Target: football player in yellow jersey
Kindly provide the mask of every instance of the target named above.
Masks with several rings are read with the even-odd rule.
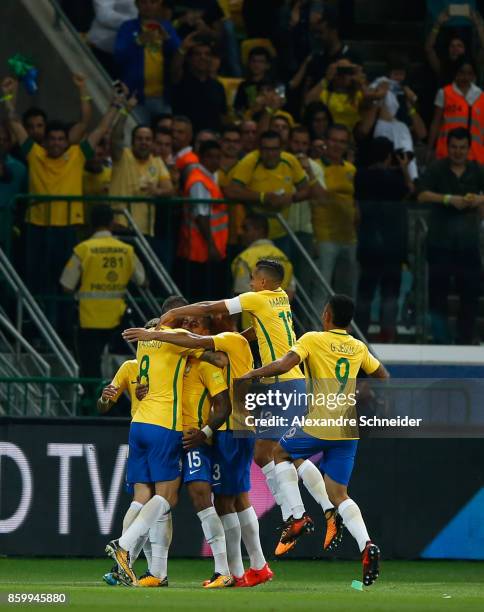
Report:
[[[284,278],[284,269],[280,262],[267,259],[260,259],[251,273],[251,291],[230,299],[211,302],[202,302],[176,309],[161,316],[160,323],[165,324],[178,317],[226,314],[234,315],[243,312],[248,312],[251,316],[258,343],[262,364],[266,365],[283,356],[295,342],[291,308],[287,294],[280,286]],[[255,446],[254,460],[261,468],[266,478],[267,484],[277,502],[281,507],[284,521],[289,517],[288,510],[283,504],[284,498],[278,494],[273,453],[276,441],[258,439]],[[290,396],[290,391],[294,392],[293,398],[305,393],[305,383],[301,368],[297,365],[285,372],[271,388],[275,391],[281,390]],[[287,407],[304,413],[305,405],[291,406]]]
[[[203,444],[209,438],[214,437],[214,470],[212,487],[215,497],[215,505],[224,527],[229,567],[232,575],[235,579],[235,586],[255,586],[272,579],[273,574],[266,561],[260,544],[258,519],[249,499],[250,483],[250,471],[254,450],[254,438],[234,437],[232,417],[213,435],[213,424],[191,431],[191,444]],[[233,380],[239,378],[254,366],[248,341],[236,331],[233,318],[226,314],[213,316],[212,329],[220,333],[210,336],[191,334],[157,332],[156,337],[161,340],[174,343],[187,348],[198,348],[225,353],[228,358],[228,364],[224,371],[225,376],[230,388],[230,397],[233,401]],[[129,341],[135,340],[144,336],[144,330],[136,329],[127,329],[122,336]],[[250,559],[250,567],[245,573],[241,553],[241,539],[243,540]]]
[[[119,578],[127,585],[137,584],[136,577],[131,566],[131,553],[139,538],[149,532],[153,552],[149,575],[139,582],[140,586],[167,586],[166,571],[166,557],[169,544],[164,524],[172,508],[177,503],[182,461],[182,440],[181,401],[183,378],[187,357],[191,354],[200,355],[199,351],[183,349],[151,339],[138,343],[137,357],[140,382],[148,384],[149,390],[145,398],[139,404],[130,427],[127,473],[128,484],[135,483],[143,504],[136,517],[120,538],[109,543],[106,548],[107,554],[117,562]],[[163,311],[187,302],[182,298],[175,296],[164,301]],[[171,325],[180,324],[175,318]],[[146,329],[147,334],[154,333]]]
[[[148,391],[148,385],[138,383],[138,374],[139,368],[136,358],[122,363],[115,375],[111,383],[104,388],[100,397],[97,402],[97,407],[100,414],[106,414],[126,390],[129,394],[131,405],[131,416],[133,417],[141,400],[145,397]],[[130,492],[134,493],[133,500],[123,519],[123,531],[129,526],[143,505],[138,500],[136,494],[136,487],[130,487]],[[142,548],[145,554],[149,568],[151,561],[151,545],[147,536],[139,539],[133,551],[132,564],[135,562]],[[109,572],[103,575],[103,581],[112,586],[119,584],[116,564]],[[154,329],[159,322],[159,318],[155,318],[145,323],[145,329]]]
[[[214,573],[210,580],[204,582],[204,588],[221,588],[233,586],[235,581],[230,573],[228,564],[224,528],[212,502],[212,479],[215,485],[220,478],[220,471],[217,465],[213,465],[213,447],[208,441],[198,446],[195,432],[201,430],[203,425],[216,429],[216,425],[224,423],[229,416],[231,407],[227,383],[221,369],[194,357],[190,357],[185,370],[183,386],[182,416],[184,437],[183,480],[202,525],[204,535],[211,548],[215,564]],[[210,318],[196,317],[187,320],[186,327],[194,333],[207,337],[210,333]]]
[[[320,466],[325,478],[312,483],[312,494],[324,509],[324,499],[328,497],[337,510],[344,524],[356,540],[362,554],[363,572],[363,583],[368,586],[378,578],[380,550],[370,539],[359,508],[348,495],[347,488],[353,467],[358,441],[354,436],[355,432],[351,430],[346,434],[338,429],[337,436],[318,437],[317,429],[306,426],[301,428],[293,427],[282,437],[275,451],[277,477],[280,491],[284,494],[291,508],[291,518],[283,532],[280,543],[281,553],[293,548],[298,536],[311,530],[312,521],[305,511],[298,485],[298,474],[294,464],[301,465],[303,460],[321,451],[323,456]],[[349,396],[346,389],[354,387],[355,380],[360,368],[371,377],[384,379],[389,376],[385,368],[369,351],[365,344],[349,335],[347,331],[354,314],[354,302],[350,297],[341,294],[331,296],[323,312],[323,332],[310,332],[303,335],[285,356],[264,367],[249,372],[244,379],[278,376],[290,370],[303,361],[305,365],[310,389],[314,383],[334,381],[340,395]],[[309,413],[311,417],[317,416],[319,402],[312,405]]]

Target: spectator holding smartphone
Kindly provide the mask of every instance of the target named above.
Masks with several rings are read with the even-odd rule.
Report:
[[[361,68],[347,59],[341,59],[329,66],[326,75],[307,95],[305,101],[306,105],[317,100],[324,103],[328,108],[335,123],[345,125],[351,133],[361,118],[361,109],[364,97],[362,86],[362,75]]]

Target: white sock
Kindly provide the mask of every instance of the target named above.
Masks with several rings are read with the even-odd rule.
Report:
[[[124,535],[125,532],[133,522],[139,513],[144,504],[134,501],[132,501],[130,506],[127,511],[123,519],[123,525],[122,532]],[[144,535],[138,539],[133,547],[130,551],[130,561],[133,566],[138,557],[144,542],[148,536]]]
[[[307,459],[297,468],[298,475],[302,479],[303,483],[308,491],[318,504],[322,506],[323,511],[326,511],[334,507],[328,497],[323,477],[319,469],[315,466],[313,462]]]
[[[173,531],[172,524],[172,513],[170,512],[160,516],[152,527],[149,532],[149,539],[151,546],[151,552],[152,558],[149,564],[149,570],[152,575],[158,578],[163,578],[167,577],[167,561],[169,548],[171,544]]]
[[[259,530],[259,524],[257,516],[253,507],[252,506],[238,513],[239,523],[240,523],[242,539],[250,559],[250,567],[254,569],[258,570],[265,566],[266,562],[260,543]]]
[[[356,539],[360,552],[362,552],[370,538],[360,510],[357,504],[352,499],[348,498],[338,506],[338,511],[342,518],[344,524],[353,537]]]
[[[206,541],[210,545],[215,565],[214,572],[226,576],[230,574],[227,557],[226,543],[224,529],[220,518],[217,514],[215,508],[212,506],[197,513],[202,525],[202,529],[204,533]]]
[[[276,472],[275,462],[272,461],[261,468],[266,478],[267,485],[271,492],[276,502],[280,506],[284,522],[291,514],[290,506],[284,495],[282,495],[278,487]]]
[[[234,577],[239,578],[244,575],[244,569],[241,552],[241,528],[238,515],[235,512],[224,515],[220,517],[225,533],[226,547],[229,570]]]
[[[276,472],[278,487],[281,494],[286,498],[290,508],[290,514],[296,519],[301,518],[305,511],[298,485],[298,475],[295,466],[291,463],[287,461],[276,464]]]
[[[149,538],[149,534],[144,537],[143,545],[142,546],[143,552],[147,561],[148,571],[150,571],[152,563],[152,548],[151,543]],[[169,513],[169,514],[171,518],[171,513]]]
[[[136,542],[142,535],[146,534],[155,523],[158,517],[169,512],[170,506],[166,499],[159,495],[155,495],[145,504],[134,521],[119,540],[119,545],[126,550],[131,550],[134,546]]]
[[[140,537],[130,551],[130,559],[132,566],[138,558],[142,549],[147,560],[148,570],[150,569],[151,563],[152,558],[151,545],[149,538],[149,532]]]
[[[122,534],[126,531],[135,519],[144,505],[136,501],[132,501],[123,519]]]

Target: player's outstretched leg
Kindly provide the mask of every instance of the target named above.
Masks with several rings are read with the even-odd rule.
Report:
[[[166,499],[160,495],[156,495],[145,504],[134,521],[119,540],[114,540],[106,546],[106,552],[118,565],[120,579],[127,585],[132,585],[137,583],[136,576],[132,568],[129,551],[141,536],[150,530],[155,523],[159,516],[170,511],[170,505]]]
[[[280,492],[286,499],[290,507],[291,515],[289,519],[285,524],[281,534],[280,540],[274,553],[279,557],[295,547],[298,538],[305,533],[310,533],[314,531],[314,525],[312,519],[305,511],[298,485],[298,476],[295,466],[289,461],[283,461],[276,464],[276,472],[278,484]]]
[[[133,500],[130,505],[124,516],[123,521],[123,534],[135,519],[143,506],[143,504]],[[107,584],[111,586],[117,585],[120,582],[117,565],[114,565],[111,569],[111,571],[103,575],[103,581]],[[134,558],[132,562],[134,564]]]
[[[298,466],[297,471],[300,478],[308,491],[318,504],[322,507],[326,521],[326,532],[323,546],[324,550],[335,550],[342,540],[343,534],[343,521],[333,504],[329,499],[321,472],[312,461],[306,459]]]
[[[345,526],[357,542],[359,549],[362,554],[363,578],[363,583],[367,586],[371,585],[379,577],[380,551],[378,546],[371,541],[360,510],[356,503],[351,498],[347,498],[338,505],[338,511],[342,518]]]
[[[148,571],[138,579],[138,586],[143,587],[164,587],[168,586],[167,570],[167,562],[169,549],[171,544],[173,531],[172,520],[172,513],[170,512],[159,517],[154,525],[149,532],[149,537],[151,557],[148,566]]]

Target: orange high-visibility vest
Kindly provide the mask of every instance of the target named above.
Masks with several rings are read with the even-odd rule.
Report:
[[[484,93],[471,106],[463,96],[455,91],[451,83],[443,88],[444,98],[443,117],[436,146],[436,158],[438,159],[447,157],[448,153],[447,144],[447,137],[449,132],[456,128],[464,128],[468,130],[471,136],[471,146],[468,158],[484,164]]]
[[[183,221],[180,233],[178,256],[191,261],[203,263],[208,262],[208,246],[206,241],[199,230],[192,212],[193,208],[191,204],[185,204]],[[210,205],[210,227],[215,245],[222,258],[225,258],[228,239],[228,223],[229,219],[227,205],[223,203],[215,203]],[[198,164],[191,167],[184,185],[183,195],[188,198],[191,186],[200,181],[210,194],[212,199],[223,199],[223,194],[218,186],[203,167]]]

